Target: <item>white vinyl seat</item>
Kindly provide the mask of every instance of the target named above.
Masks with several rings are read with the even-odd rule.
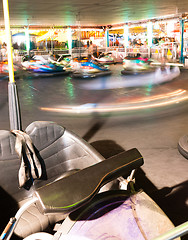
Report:
[[[11,217],[19,207],[32,196],[34,190],[68,174],[70,174],[76,171],[87,167],[96,163],[105,160],[92,146],[72,132],[53,122],[37,121],[32,123],[24,131],[29,135],[31,139],[37,156],[41,163],[43,171],[42,177],[38,180],[35,180],[33,184],[27,189],[23,188],[19,188],[18,179],[18,173],[20,165],[20,160],[15,150],[15,146],[16,136],[9,131],[3,130],[0,131],[0,194],[2,193],[4,197],[0,208],[2,214],[1,221],[4,220],[1,224],[2,229],[6,226],[8,212],[2,209],[10,209],[10,205],[13,213],[8,217]],[[44,215],[39,212],[37,208],[33,205],[24,213],[15,230],[15,234],[23,238],[33,233],[42,231],[52,225],[57,221],[65,218],[65,215]]]

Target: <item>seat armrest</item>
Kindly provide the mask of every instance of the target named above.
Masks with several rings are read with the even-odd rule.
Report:
[[[72,211],[78,208],[93,198],[95,194],[99,191],[102,186],[108,182],[113,180],[123,175],[128,173],[130,171],[139,167],[143,164],[143,158],[139,151],[135,148],[128,151],[123,152],[91,166],[77,172],[71,175],[51,183],[38,189],[35,193],[39,200],[38,202],[38,206],[43,213],[54,213],[61,212],[67,213]]]

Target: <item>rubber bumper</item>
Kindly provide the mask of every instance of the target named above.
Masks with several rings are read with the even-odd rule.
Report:
[[[155,71],[153,69],[151,70],[136,71],[132,70],[125,70],[125,69],[121,71],[121,74],[126,75],[141,75],[151,73]]]
[[[26,77],[51,77],[56,76],[67,75],[71,73],[68,71],[59,71],[55,72],[57,71],[51,72],[38,72],[28,71],[27,69],[26,73]]]
[[[95,73],[88,73],[78,72],[74,72],[72,73],[72,77],[85,79],[90,78],[94,78],[96,77],[110,75],[111,73],[111,71],[107,70],[109,71],[103,71]]]
[[[182,154],[187,160],[188,158],[188,135],[186,135],[182,136],[179,140],[178,145],[178,149],[181,155]]]

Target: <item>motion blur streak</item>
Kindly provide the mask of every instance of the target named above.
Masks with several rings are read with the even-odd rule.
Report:
[[[172,105],[172,104],[176,104],[184,101],[188,99],[188,95],[186,90],[182,90],[180,89],[173,92],[168,93],[163,95],[164,94],[157,95],[147,99],[140,100],[133,102],[119,104],[111,103],[112,104],[89,103],[78,106],[69,106],[65,105],[61,107],[58,108],[54,107],[56,108],[41,107],[40,109],[44,111],[58,112],[61,113],[82,114],[87,114],[95,112],[99,113],[116,112],[123,112],[136,110],[140,110],[150,108],[154,108]]]
[[[154,100],[164,99],[168,97],[173,97],[184,94],[185,92],[186,94],[186,90],[179,89],[177,90],[176,91],[163,94],[153,96],[145,98],[141,98],[141,100],[133,101],[135,100],[131,101],[129,102],[131,103],[139,103],[146,102],[150,102]]]

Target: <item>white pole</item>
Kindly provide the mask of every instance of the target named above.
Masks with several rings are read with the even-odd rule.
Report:
[[[125,58],[127,55],[127,49],[129,46],[129,29],[128,25],[125,25],[124,28],[124,44],[125,54]]]
[[[69,54],[72,55],[72,31],[70,27],[68,28],[67,28],[66,32],[67,30],[67,34],[68,44]]]
[[[149,47],[148,50],[148,56],[150,59],[151,55],[151,49],[152,45],[153,33],[153,23],[152,22],[148,22],[147,25],[147,32],[148,46]]]
[[[6,38],[7,48],[8,60],[9,76],[9,81],[13,83],[14,81],[15,83],[14,76],[13,59],[12,49],[11,36],[10,28],[9,11],[8,0],[3,0],[4,17],[5,26],[6,36],[7,40]]]
[[[4,19],[5,25],[7,48],[8,60],[9,76],[8,93],[9,111],[10,129],[13,130],[21,130],[21,117],[20,113],[18,96],[14,76],[13,57],[12,50],[11,35],[10,28],[9,9],[8,0],[3,0]]]
[[[28,25],[25,30],[25,35],[26,45],[27,55],[31,54],[30,53],[30,40],[29,29],[29,25]]]

